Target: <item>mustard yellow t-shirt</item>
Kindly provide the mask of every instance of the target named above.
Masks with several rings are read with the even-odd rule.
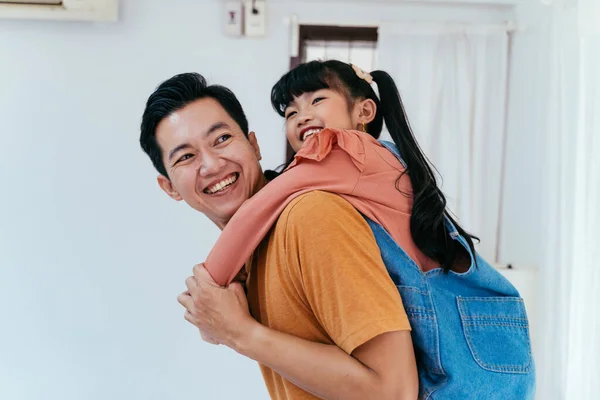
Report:
[[[411,329],[397,289],[386,270],[372,232],[364,218],[345,200],[336,194],[314,191],[298,197],[288,205],[249,263],[248,298],[251,311],[254,317],[267,327],[311,341],[326,344],[335,344],[349,354],[364,343],[383,333]],[[269,368],[260,366],[271,398],[277,400],[300,400],[317,398],[291,383]]]

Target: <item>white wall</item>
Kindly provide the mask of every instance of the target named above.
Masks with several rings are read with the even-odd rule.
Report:
[[[548,54],[548,44],[549,8],[542,5],[540,1],[523,1],[516,9],[516,19],[519,25],[519,30],[513,34],[509,94],[504,193],[502,213],[502,228],[500,240],[500,261],[542,268],[542,229],[547,229],[543,223],[544,219],[541,212],[543,144],[546,119],[544,112],[547,99],[547,83],[549,79]]]
[[[269,2],[268,36],[263,39],[227,39],[221,35],[218,0],[178,0],[176,5],[164,0],[123,0],[119,24],[0,21],[0,280],[0,398],[4,400],[59,399],[63,400],[196,398],[200,399],[267,398],[256,365],[223,348],[206,345],[184,319],[176,298],[194,263],[202,261],[219,232],[200,215],[169,199],[158,190],[152,166],[138,147],[138,127],[145,100],[159,82],[182,71],[200,71],[211,81],[229,86],[238,94],[263,147],[264,165],[272,168],[284,160],[283,123],[269,107],[270,86],[288,67],[288,30],[282,20],[295,11],[303,22],[330,22],[359,23],[364,21],[438,19],[499,21],[513,14],[505,8],[400,5],[346,4],[337,2],[324,6],[315,3],[297,4],[291,1]],[[536,199],[524,200],[519,196],[535,196],[535,188],[525,185],[537,172],[531,171],[528,156],[537,139],[525,112],[525,88],[513,90],[512,123],[509,144],[509,173],[505,216],[507,220],[503,252],[507,260],[534,260],[535,250],[523,241],[539,230]],[[529,65],[529,52],[522,46],[518,86],[524,86],[536,76]],[[232,384],[224,375],[235,376]]]

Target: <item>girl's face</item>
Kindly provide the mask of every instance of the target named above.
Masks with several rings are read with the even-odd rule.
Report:
[[[308,92],[294,98],[285,111],[286,127],[286,136],[291,146],[296,152],[300,149],[307,138],[325,128],[348,129],[352,129],[359,130],[364,119],[361,114],[359,102],[350,109],[345,97],[341,94],[331,89],[323,89],[313,92]],[[367,123],[370,121],[366,120],[363,122]]]

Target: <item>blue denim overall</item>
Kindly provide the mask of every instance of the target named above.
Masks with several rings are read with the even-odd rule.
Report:
[[[531,348],[527,316],[522,298],[512,284],[477,254],[472,254],[465,240],[458,232],[450,220],[446,218],[446,226],[451,240],[458,240],[471,255],[471,266],[466,273],[444,272],[440,268],[424,273],[381,226],[367,219],[379,246],[383,260],[400,293],[412,327],[412,336],[418,366],[420,399],[483,400],[512,400],[533,399],[535,390],[535,371]],[[393,143],[381,141],[383,145],[391,151],[404,163]],[[477,261],[477,268],[474,262],[474,256]]]

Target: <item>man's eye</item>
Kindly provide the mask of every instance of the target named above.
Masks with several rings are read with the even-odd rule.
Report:
[[[289,119],[297,113],[296,111],[292,111],[288,113],[285,118],[288,119]]]
[[[218,144],[222,143],[226,141],[232,137],[230,134],[224,134],[219,137],[216,142]]]
[[[181,162],[185,161],[189,159],[194,156],[193,155],[189,153],[184,155],[177,160],[175,164],[177,164]]]

